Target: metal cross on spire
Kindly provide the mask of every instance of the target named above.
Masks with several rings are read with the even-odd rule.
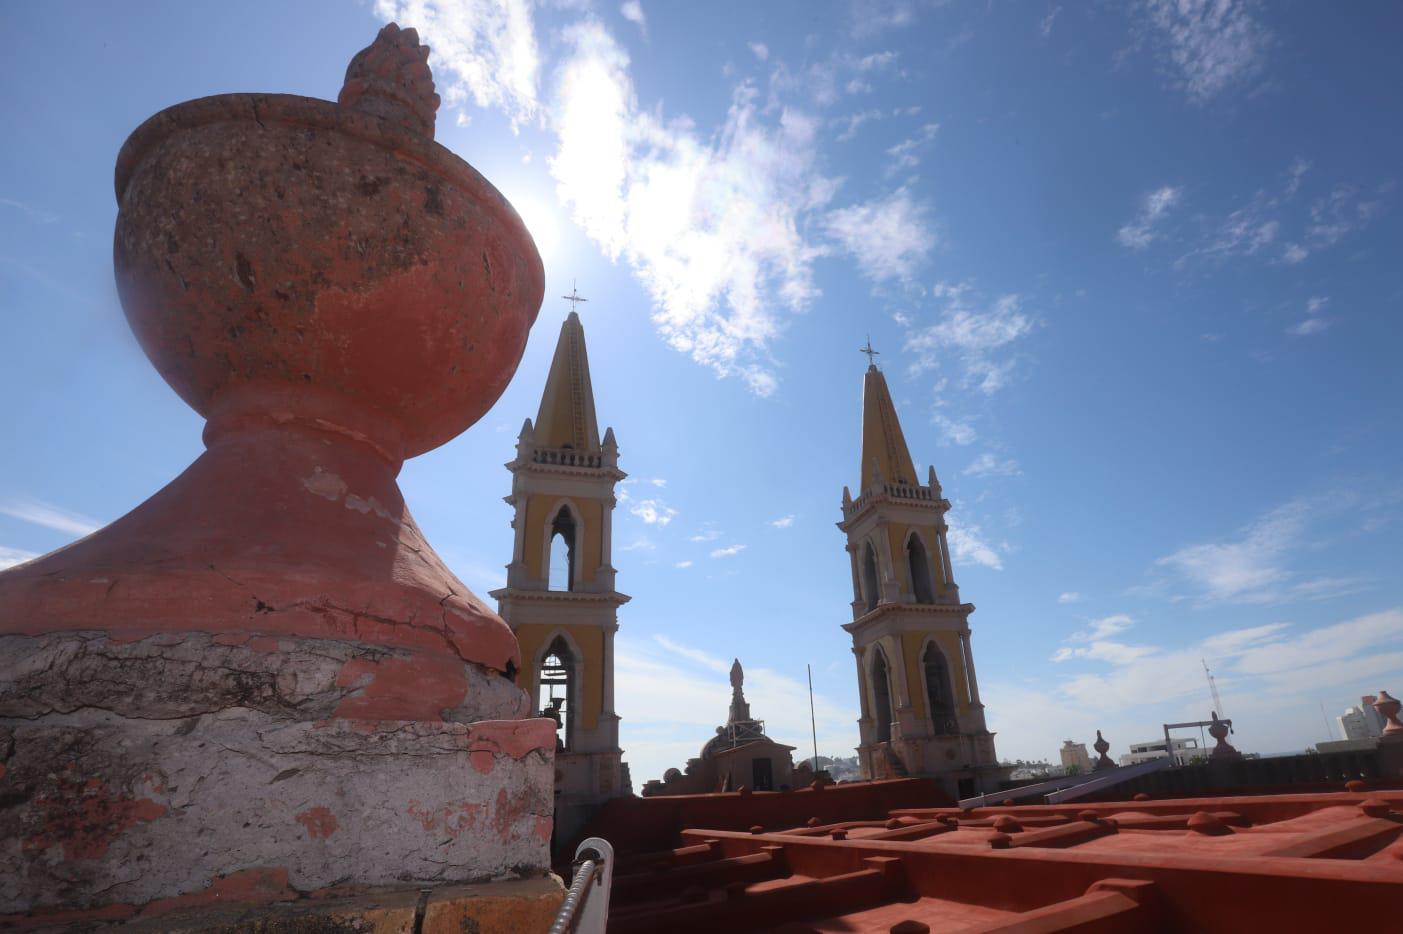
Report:
[[[572,307],[572,313],[577,312],[577,304],[583,302],[587,302],[587,299],[578,295],[575,281],[572,279],[572,293],[561,297],[570,302]]]
[[[869,357],[869,365],[875,366],[875,356],[880,355],[880,352],[874,350],[871,345],[869,333],[865,347],[858,349]]]

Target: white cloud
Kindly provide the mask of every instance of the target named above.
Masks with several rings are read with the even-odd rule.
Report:
[[[1310,544],[1310,531],[1329,514],[1337,514],[1353,505],[1345,497],[1294,500],[1265,513],[1242,529],[1239,536],[1225,541],[1188,545],[1158,560],[1155,564],[1171,573],[1177,583],[1191,587],[1202,601],[1253,604],[1267,604],[1300,599],[1320,600],[1359,590],[1360,580],[1322,575],[1304,579],[1289,567],[1293,554]]]
[[[637,25],[646,34],[646,19],[641,5],[640,0],[625,0],[620,7],[620,14],[627,20]]]
[[[499,107],[516,124],[538,120],[542,113],[538,97],[541,63],[533,25],[531,0],[459,0],[450,4],[437,0],[376,0],[376,14],[383,19],[414,26],[432,50],[431,66],[446,105],[459,106],[470,98],[478,107]]]
[[[759,42],[749,42],[749,48],[755,58],[762,62],[767,60],[769,56],[769,48],[765,43]]]
[[[825,224],[828,233],[854,257],[862,274],[873,281],[908,280],[922,264],[937,241],[926,220],[927,209],[913,199],[907,188],[903,187],[887,196],[829,212]]]
[[[1182,193],[1181,187],[1164,186],[1146,194],[1142,201],[1140,209],[1135,218],[1118,230],[1117,237],[1121,244],[1131,249],[1142,250],[1149,246],[1158,236],[1154,226],[1178,203]]]
[[[979,565],[995,570],[1003,570],[1003,565],[997,549],[983,538],[981,527],[977,525],[957,525],[951,522],[948,534],[948,540],[952,550],[953,563],[964,565]]]
[[[1012,459],[1000,459],[990,452],[985,452],[975,459],[964,471],[965,475],[977,477],[994,476],[1016,476],[1022,473],[1018,463]]]
[[[1062,8],[1059,4],[1051,7],[1046,15],[1040,22],[1039,30],[1042,37],[1047,39],[1051,35],[1056,17],[1061,13]]]
[[[61,509],[45,502],[29,499],[17,499],[0,503],[0,513],[11,517],[56,531],[80,537],[88,535],[101,528],[102,523],[86,516]]]
[[[1014,358],[995,359],[993,355],[1034,330],[1033,318],[1022,310],[1022,297],[1016,294],[1003,295],[981,307],[976,306],[974,289],[967,284],[955,285],[941,283],[933,288],[933,296],[944,303],[939,318],[934,324],[909,330],[905,336],[904,349],[915,352],[917,358],[910,368],[915,374],[939,365],[944,357],[955,353],[964,367],[964,385],[990,395],[1006,385],[1014,367]]]
[[[888,174],[917,167],[920,162],[919,154],[935,136],[939,129],[939,124],[932,122],[923,125],[917,135],[906,139],[887,149],[885,153],[893,159],[888,169]]]
[[[768,522],[773,527],[779,529],[786,529],[792,527],[796,517],[792,514]]]
[[[644,551],[648,552],[655,551],[657,546],[649,539],[642,536],[638,536],[630,543],[620,547],[620,552]]]
[[[755,89],[745,82],[735,89],[723,126],[715,133],[701,133],[688,118],[664,120],[658,112],[640,110],[631,79],[627,54],[598,22],[586,21],[564,31],[569,54],[558,71],[555,119],[560,147],[549,161],[560,198],[577,222],[611,259],[626,259],[654,302],[654,323],[668,344],[723,376],[738,374],[757,395],[772,394],[778,383],[768,367],[766,347],[782,330],[781,310],[802,311],[819,293],[813,281],[812,262],[827,250],[804,239],[802,217],[830,202],[839,182],[822,176],[815,164],[817,121],[799,110],[781,106],[774,114],[757,106]]]
[[[710,558],[718,558],[735,556],[748,547],[744,544],[736,544],[716,549],[710,552]]]
[[[685,561],[680,561],[675,564],[674,567],[679,569],[683,569],[692,567],[694,562],[691,560],[683,560]]]
[[[720,538],[723,533],[713,526],[708,525],[696,533],[689,537],[689,541],[696,542],[707,542],[714,541]]]
[[[1068,605],[1078,602],[1082,599],[1082,595],[1077,592],[1063,592],[1057,599],[1058,604],[1063,605]]]
[[[1314,317],[1305,319],[1287,328],[1286,333],[1293,336],[1307,336],[1325,331],[1332,323],[1329,319],[1321,317]]]
[[[1252,0],[1145,0],[1141,7],[1150,27],[1149,37],[1171,73],[1174,85],[1182,89],[1193,102],[1204,103],[1230,87],[1246,83],[1260,75],[1264,68],[1268,52],[1274,40],[1271,31],[1253,16],[1257,4]]]
[[[668,506],[662,501],[658,499],[648,499],[635,502],[630,508],[631,514],[639,518],[646,524],[652,525],[667,526],[677,514],[677,510]]]
[[[0,570],[15,566],[38,557],[37,553],[5,546],[0,546]]]
[[[940,430],[945,441],[961,446],[966,446],[974,442],[977,438],[977,432],[968,421],[951,418],[937,411],[932,417],[932,421]]]
[[[883,118],[883,111],[876,109],[871,109],[850,114],[846,117],[837,119],[836,123],[845,127],[835,138],[840,142],[846,142],[856,137],[858,129],[865,123]]]
[[[665,488],[667,485],[667,480],[664,478],[652,478],[649,482],[654,486],[660,488]]]

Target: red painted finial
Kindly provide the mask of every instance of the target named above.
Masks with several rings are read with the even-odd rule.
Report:
[[[1388,738],[1403,737],[1403,722],[1400,722],[1398,715],[1403,704],[1384,690],[1380,690],[1377,698],[1372,705],[1385,720],[1385,726],[1382,732],[1383,737]]]

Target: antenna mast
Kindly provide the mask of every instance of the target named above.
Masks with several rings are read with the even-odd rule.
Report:
[[[1220,718],[1226,719],[1226,712],[1223,707],[1219,693],[1217,688],[1215,679],[1206,663],[1206,659],[1201,658],[1201,662],[1204,668],[1214,705],[1214,714]],[[1233,732],[1230,726],[1230,732]]]

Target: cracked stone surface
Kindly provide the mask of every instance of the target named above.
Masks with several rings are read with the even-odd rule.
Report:
[[[523,692],[495,674],[466,667],[469,696],[444,705],[444,722],[359,718],[335,713],[376,695],[375,683],[384,676],[396,686],[416,660],[404,654],[345,641],[168,633],[124,643],[96,631],[0,640],[0,913],[144,904],[159,899],[196,899],[250,870],[286,875],[276,893],[307,893],[341,885],[479,881],[538,873],[547,865],[552,806],[554,724],[547,720],[471,720],[482,711],[525,710]]]

